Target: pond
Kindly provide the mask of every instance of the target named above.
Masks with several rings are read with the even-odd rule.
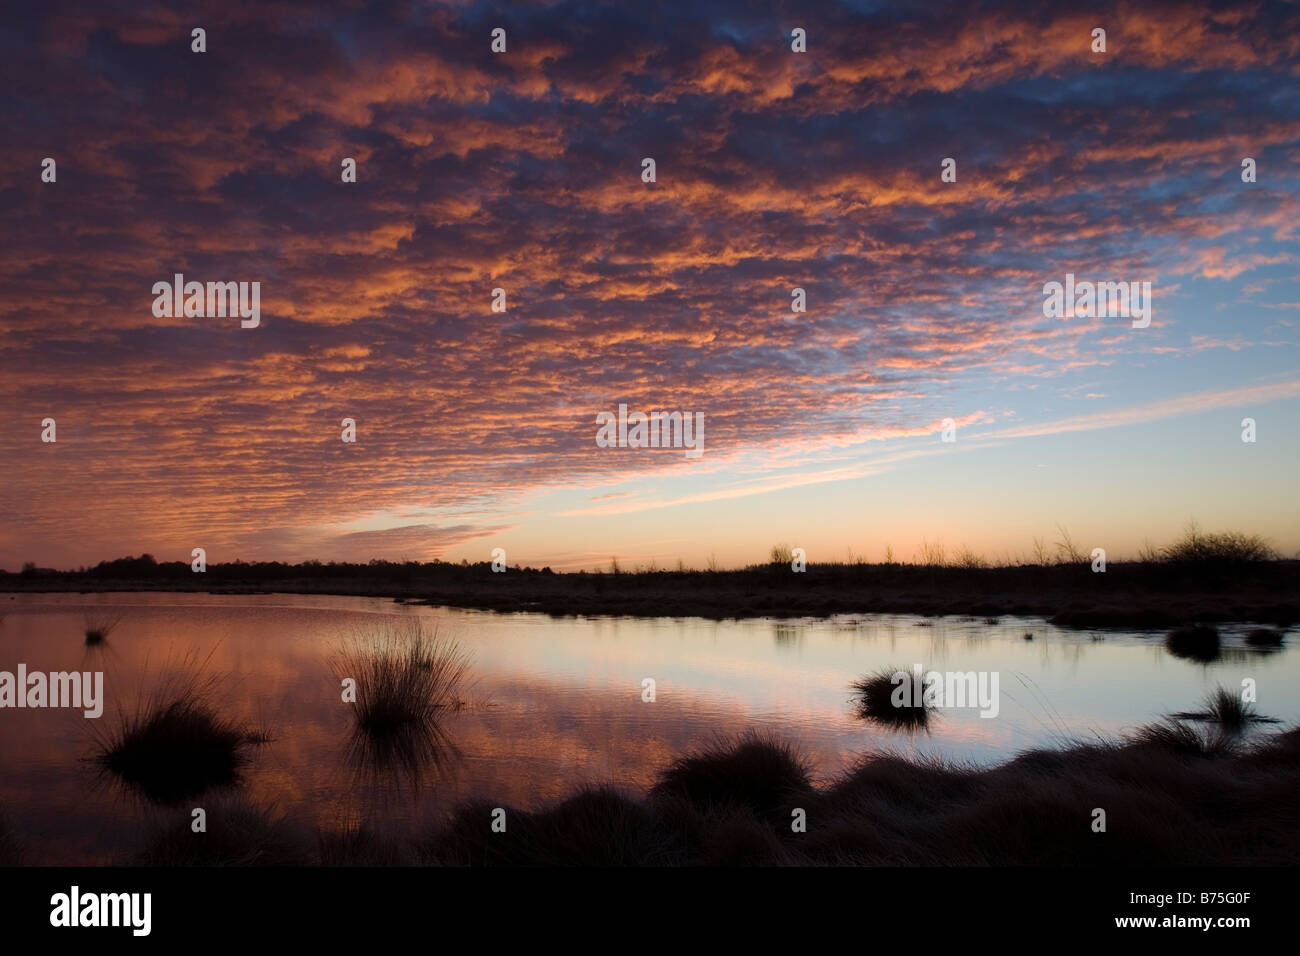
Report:
[[[547,805],[590,783],[643,791],[678,756],[754,729],[789,742],[807,758],[822,784],[872,750],[934,755],[987,766],[1034,747],[1057,747],[1072,739],[1112,738],[1175,711],[1195,710],[1218,685],[1239,693],[1244,678],[1256,681],[1259,711],[1293,727],[1300,715],[1300,658],[1287,647],[1271,652],[1247,646],[1244,626],[1223,628],[1218,659],[1204,663],[1171,655],[1158,633],[1065,631],[1032,619],[982,620],[885,615],[837,617],[829,620],[568,618],[456,610],[353,597],[126,593],[0,595],[0,671],[103,671],[105,713],[96,721],[73,709],[0,709],[0,812],[29,845],[35,863],[106,864],[128,857],[160,818],[189,812],[221,794],[204,794],[178,806],[157,806],[101,770],[92,760],[97,744],[167,680],[196,669],[213,681],[211,699],[220,715],[268,734],[234,788],[256,804],[324,829],[363,823],[399,837],[436,828],[450,808],[471,798],[526,809]],[[364,766],[353,745],[353,706],[342,699],[337,656],[350,641],[389,632],[396,626],[420,626],[456,643],[470,658],[462,705],[440,720],[441,753],[424,768]],[[923,731],[902,732],[857,717],[849,684],[866,674],[918,666],[928,671],[997,674],[997,716],[983,718],[978,707],[942,709]],[[116,620],[103,642],[87,646],[87,621]]]

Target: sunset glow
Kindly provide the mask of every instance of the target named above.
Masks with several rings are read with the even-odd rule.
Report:
[[[908,558],[927,540],[1012,560],[1061,527],[1116,556],[1173,538],[1187,522],[1265,535],[1285,555],[1300,550],[1297,224],[1300,220],[1300,9],[1159,3],[1112,18],[1104,66],[1087,41],[1096,17],[1047,3],[993,7],[981,18],[830,8],[818,12],[807,55],[791,55],[786,18],[723,3],[703,18],[694,3],[596,12],[582,5],[527,5],[511,11],[511,56],[493,57],[486,42],[496,15],[482,5],[363,7],[289,18],[273,4],[232,2],[204,20],[218,42],[201,58],[188,51],[189,20],[166,8],[55,5],[3,38],[6,225],[0,271],[1,567],[71,567],[138,552],[184,562],[201,545],[211,560],[485,559],[500,546],[514,563],[561,569],[751,563],[780,540],[805,548],[811,560]],[[1067,275],[1153,284],[1150,327],[1119,318],[1045,319],[1043,286]],[[628,408],[703,413],[704,453],[597,446],[598,414]],[[154,315],[152,287],[178,273],[201,282],[260,282],[260,320]],[[57,160],[57,183],[41,182],[42,158]],[[340,181],[343,159],[356,159],[356,183]],[[45,418],[57,421],[57,443],[40,441]],[[940,181],[944,158],[956,159],[956,182]],[[339,441],[345,418],[356,421],[356,443]],[[1242,442],[1243,418],[1256,420],[1257,442]],[[806,312],[791,312],[794,288],[806,290]],[[1257,163],[1257,181],[1242,182],[1243,158]],[[656,181],[642,182],[643,158],[656,160]]]

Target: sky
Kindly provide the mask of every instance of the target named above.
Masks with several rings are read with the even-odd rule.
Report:
[[[53,3],[7,18],[0,36],[0,462],[0,567],[73,567],[146,551],[160,560],[284,560],[487,560],[501,547],[509,564],[570,568],[743,566],[784,542],[816,560],[912,558],[927,544],[1013,561],[1063,537],[1117,559],[1174,539],[1187,523],[1264,535],[1284,554],[1300,553],[1300,236],[1300,5],[1292,3],[698,3],[213,3]],[[703,452],[598,445],[597,415],[627,409],[703,414]],[[1152,283],[1149,326],[1116,315],[1048,317],[1044,284],[1078,281]],[[260,322],[246,329],[238,316],[156,315],[154,284],[187,281],[260,283]]]

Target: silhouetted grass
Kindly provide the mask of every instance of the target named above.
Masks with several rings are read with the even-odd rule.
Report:
[[[321,864],[325,866],[374,867],[395,867],[412,865],[414,858],[411,848],[402,842],[385,837],[372,828],[364,826],[348,826],[337,830],[321,831],[317,833],[317,853]]]
[[[410,845],[383,837],[368,827],[349,826],[336,830],[317,830],[283,816],[273,809],[257,806],[240,797],[206,801],[206,832],[196,833],[192,827],[192,815],[182,814],[151,830],[142,849],[130,857],[127,862],[138,866],[269,867],[334,866],[406,866],[415,861]]]
[[[121,622],[121,615],[98,615],[94,616],[88,615],[85,620],[84,637],[86,646],[91,647],[102,645]]]
[[[1262,716],[1257,714],[1253,705],[1245,702],[1239,695],[1220,687],[1207,697],[1204,710],[1178,713],[1173,716],[1181,720],[1195,720],[1215,723],[1228,733],[1239,733],[1249,725],[1255,723],[1278,723],[1275,719]]]
[[[856,711],[859,718],[898,728],[911,729],[923,729],[928,726],[930,711],[925,705],[923,697],[923,678],[910,671],[886,669],[859,679],[850,685],[854,693]],[[895,703],[896,693],[899,697]]]
[[[1300,729],[1250,747],[1170,721],[1139,731],[1125,742],[1072,745],[1063,750],[1036,750],[991,769],[872,753],[824,790],[809,785],[806,768],[779,744],[745,739],[731,746],[716,746],[673,763],[643,801],[607,789],[585,790],[551,809],[528,813],[506,807],[507,831],[491,832],[492,802],[463,805],[423,848],[427,862],[467,865],[978,865],[1289,865],[1300,859],[1300,836],[1293,797],[1300,784]],[[805,833],[791,828],[791,811],[805,809],[810,824]],[[1096,831],[1098,808],[1104,811],[1105,832]]]
[[[341,652],[334,666],[339,676],[356,679],[355,721],[358,727],[370,736],[381,736],[397,732],[412,725],[427,723],[464,704],[460,692],[469,667],[468,657],[452,642],[426,636],[418,630],[418,622],[414,628],[386,630],[376,638],[358,640]]]
[[[1165,644],[1170,653],[1178,657],[1203,662],[1210,662],[1218,659],[1220,655],[1220,642],[1218,632],[1214,627],[1203,625],[1193,625],[1174,629],[1166,635]]]
[[[0,813],[0,867],[15,866],[20,865],[23,861],[22,845],[4,813]]]
[[[608,787],[584,788],[552,808],[533,813],[505,807],[505,832],[493,832],[490,825],[496,806],[480,801],[460,806],[441,830],[420,846],[425,862],[455,865],[560,866],[637,866],[676,864],[688,855],[688,829],[695,823],[694,817],[677,808],[664,813],[653,804],[641,803]]]
[[[775,815],[788,819],[791,799],[807,794],[810,789],[809,773],[804,763],[789,745],[750,734],[734,744],[719,743],[701,752],[681,758],[664,771],[652,792],[656,797],[681,799],[692,806],[705,809],[733,805],[743,806],[763,818]]]
[[[1133,733],[1128,740],[1133,750],[1153,749],[1186,757],[1219,757],[1233,753],[1237,744],[1230,737],[1220,733],[1203,734],[1194,728],[1173,719],[1167,720],[1146,726]]]
[[[194,673],[164,686],[131,714],[123,714],[116,729],[98,739],[97,764],[153,802],[174,804],[198,795],[213,787],[233,786],[239,782],[239,772],[248,759],[247,747],[267,742],[266,733],[248,729],[219,715],[212,700],[215,680]]]
[[[318,857],[312,853],[309,835],[304,827],[287,820],[270,810],[236,799],[206,801],[206,832],[194,833],[191,814],[178,814],[164,826],[154,830],[143,849],[130,860],[133,865],[144,866],[246,867],[251,866],[303,866],[319,863]]]
[[[442,725],[443,718],[464,706],[463,690],[469,670],[469,658],[454,642],[423,634],[419,620],[412,619],[401,625],[388,624],[377,636],[359,636],[337,653],[333,666],[340,679],[355,679],[354,728],[349,755],[357,768],[373,772],[397,772],[405,775],[417,786],[423,769],[430,765],[440,766],[456,752]]]
[[[434,833],[405,845],[362,826],[317,834],[243,802],[209,801],[207,834],[193,834],[187,813],[171,817],[132,861],[148,865],[399,865],[413,861],[442,865],[569,866],[716,865],[1213,866],[1289,866],[1300,860],[1300,828],[1294,796],[1300,789],[1300,728],[1252,743],[1169,720],[1139,730],[1119,742],[1093,742],[1029,751],[999,766],[985,767],[871,752],[823,788],[811,785],[808,768],[787,745],[752,735],[679,758],[641,800],[609,787],[584,788],[549,808],[527,812],[484,799],[460,805]],[[798,810],[806,813],[807,830],[792,826]],[[502,811],[505,830],[492,829]]]

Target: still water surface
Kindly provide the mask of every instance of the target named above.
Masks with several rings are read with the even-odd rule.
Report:
[[[871,749],[932,754],[978,764],[996,763],[1026,749],[1100,735],[1109,739],[1170,712],[1194,709],[1217,684],[1236,689],[1247,676],[1258,682],[1259,710],[1293,727],[1300,718],[1300,658],[1290,649],[1269,653],[1246,647],[1241,628],[1225,628],[1221,660],[1207,665],[1170,656],[1157,634],[1063,631],[1030,619],[979,620],[880,615],[802,621],[598,618],[557,618],[404,605],[381,599],[287,595],[144,594],[0,596],[0,671],[103,670],[106,704],[99,722],[74,711],[0,709],[0,809],[40,863],[109,863],[136,850],[149,826],[182,810],[154,808],[102,776],[89,761],[95,738],[189,660],[206,661],[204,673],[216,676],[221,713],[269,731],[273,742],[256,749],[240,788],[252,802],[325,829],[363,822],[400,837],[433,828],[456,803],[475,797],[526,809],[547,805],[587,783],[645,789],[675,756],[756,728],[797,746],[823,784]],[[332,660],[344,642],[416,616],[469,653],[472,663],[465,708],[447,717],[442,728],[453,751],[415,782],[404,773],[359,773],[349,754],[352,711],[342,700]],[[944,711],[925,733],[909,735],[865,724],[854,716],[848,684],[866,673],[917,665],[929,670],[999,672],[999,715],[985,720],[974,710]],[[122,617],[103,647],[85,647],[86,621],[107,611]],[[642,702],[642,680],[656,681],[656,701]]]

